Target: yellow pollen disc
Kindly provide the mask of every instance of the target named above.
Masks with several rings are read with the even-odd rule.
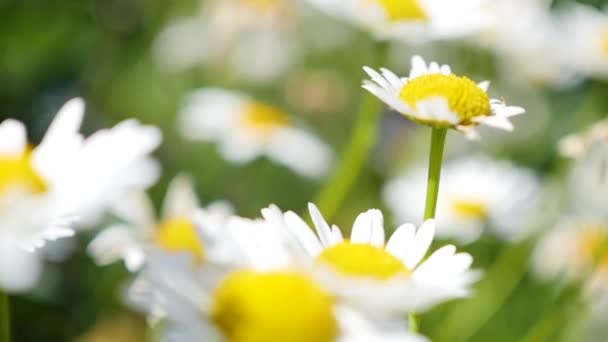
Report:
[[[484,203],[468,200],[454,200],[452,203],[452,209],[456,216],[467,219],[483,219],[488,217],[488,209]]]
[[[578,244],[578,249],[582,256],[591,260],[597,259],[604,251],[604,246],[607,241],[608,236],[606,234],[606,227],[602,225],[599,224],[595,225],[589,225],[585,227],[580,227],[584,230],[579,237]]]
[[[604,57],[608,57],[608,30],[605,30],[601,36],[600,46],[601,52]]]
[[[156,234],[156,242],[167,251],[174,252],[190,252],[195,258],[196,262],[201,263],[204,259],[205,253],[201,242],[196,232],[196,228],[190,220],[182,218],[173,218],[163,222],[158,226]]]
[[[411,107],[415,110],[417,102],[423,100],[435,97],[441,97],[446,99],[450,110],[460,117],[460,124],[471,124],[471,119],[480,116],[487,116],[491,115],[490,99],[485,91],[478,87],[476,83],[466,77],[460,77],[452,74],[448,75],[438,74],[431,74],[417,77],[408,82],[402,89],[399,96]],[[436,124],[445,126],[445,123],[434,123]]]
[[[374,0],[377,2],[384,8],[390,21],[424,21],[429,20],[424,10],[417,0]]]
[[[257,102],[252,102],[246,105],[243,121],[245,127],[263,134],[272,132],[275,129],[287,126],[289,122],[288,116],[281,110],[272,106]]]
[[[404,263],[385,250],[368,244],[362,244],[343,242],[326,249],[318,256],[318,261],[328,264],[344,275],[362,277],[369,277],[384,280],[400,275],[408,275],[412,272],[406,267]]]
[[[334,302],[331,296],[325,293],[317,284],[307,277],[298,273],[284,272],[274,272],[262,273],[250,271],[237,271],[228,276],[220,285],[214,293],[211,311],[211,318],[230,342],[309,342],[314,341],[325,342],[334,340],[338,330],[336,321],[333,311]]]
[[[47,190],[47,186],[44,180],[36,172],[32,167],[31,154],[28,150],[27,152],[19,156],[12,156],[0,155],[0,194],[1,194],[14,189],[19,189],[35,193],[42,193]]]

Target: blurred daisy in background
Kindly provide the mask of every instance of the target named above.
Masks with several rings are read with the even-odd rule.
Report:
[[[578,4],[571,4],[563,7],[558,13],[559,27],[562,31],[562,45],[569,48],[565,51],[570,58],[569,62],[574,66],[584,75],[591,78],[604,78],[608,77],[608,13],[604,10],[601,11],[589,6]]]
[[[535,219],[540,216],[539,212],[542,193],[541,185],[536,175],[530,170],[516,166],[507,161],[496,161],[480,155],[447,161],[442,171],[441,184],[437,205],[437,235],[443,238],[453,238],[463,243],[469,243],[478,239],[483,233],[485,229],[489,228],[500,237],[506,239],[518,239],[529,233]],[[387,183],[384,188],[383,196],[395,219],[400,221],[420,222],[424,212],[424,203],[421,199],[425,198],[427,179],[427,171],[425,167],[417,167],[409,170]]]
[[[600,122],[593,126],[585,132],[577,135],[570,135],[561,140],[559,146],[560,151],[563,155],[574,157],[570,172],[565,187],[567,194],[565,198],[569,209],[578,215],[607,217],[608,213],[608,204],[601,195],[608,190],[608,142],[605,138],[606,122]]]
[[[322,267],[323,271],[320,276],[321,282],[338,297],[366,311],[381,315],[424,310],[444,301],[470,295],[470,287],[479,277],[479,273],[470,270],[473,260],[469,254],[456,252],[456,248],[451,245],[443,246],[424,259],[433,240],[436,223],[432,220],[427,221],[418,229],[412,224],[404,224],[398,227],[386,242],[383,217],[379,210],[373,209],[359,215],[353,224],[350,239],[343,239],[339,226],[330,227],[314,204],[309,204],[309,211],[315,226],[316,236],[312,230],[297,214],[288,211],[284,215],[285,225],[300,246],[315,264]]]
[[[34,147],[28,145],[25,126],[17,120],[7,119],[0,124],[0,287],[10,291],[26,291],[33,287],[41,272],[42,264],[40,252],[36,249],[44,246],[47,241],[74,235],[73,226],[89,223],[91,219],[99,217],[107,208],[111,199],[125,192],[151,185],[158,178],[158,167],[149,155],[160,144],[161,134],[157,128],[141,125],[135,120],[124,121],[111,129],[101,130],[85,139],[78,131],[84,114],[84,101],[77,98],[69,101],[61,108],[38,146]]]
[[[249,81],[265,82],[273,80],[282,75],[287,68],[293,64],[297,52],[289,36],[294,27],[294,15],[292,5],[288,1],[278,0],[215,0],[204,2],[197,16],[177,18],[160,32],[156,40],[154,48],[155,55],[160,65],[169,70],[177,71],[186,70],[202,64],[212,67],[227,66],[243,79]]]
[[[286,254],[282,232],[273,220],[282,213],[274,206],[263,210],[266,221],[235,218],[228,225],[237,246],[245,247],[233,249],[235,255],[249,255],[240,264],[226,265],[208,265],[195,272],[183,258],[160,253],[155,254],[129,290],[130,299],[154,317],[159,314],[166,324],[162,334],[164,339],[174,341],[229,341],[233,342],[326,341],[354,342],[367,340],[380,341],[425,341],[424,338],[409,333],[402,319],[372,319],[340,302],[303,268],[298,268]]]
[[[507,106],[503,100],[491,99],[487,93],[489,82],[485,81],[477,84],[465,76],[461,77],[452,73],[451,68],[447,65],[440,65],[435,62],[427,63],[419,56],[413,56],[412,61],[412,66],[409,77],[400,78],[387,69],[381,69],[381,74],[368,67],[364,67],[365,72],[370,76],[371,80],[363,80],[363,87],[391,107],[412,121],[437,128],[451,128],[464,133],[467,138],[474,139],[478,137],[475,127],[481,124],[509,131],[514,128],[508,118],[526,112],[522,107]]]
[[[179,115],[182,135],[189,139],[218,143],[219,153],[227,160],[237,164],[245,164],[263,155],[305,177],[319,178],[325,175],[330,168],[333,156],[329,146],[312,134],[294,125],[290,116],[279,108],[255,100],[242,93],[216,88],[204,88],[191,93]]]
[[[88,252],[98,265],[107,265],[116,261],[123,260],[127,269],[132,272],[139,271],[145,262],[148,249],[152,246],[159,247],[171,253],[181,253],[188,254],[198,266],[206,257],[206,252],[200,241],[199,234],[213,235],[217,230],[222,229],[232,213],[232,207],[224,202],[215,202],[203,209],[199,207],[199,202],[192,184],[189,178],[182,175],[174,178],[168,187],[166,196],[163,203],[161,220],[157,222],[154,208],[149,198],[144,193],[137,193],[116,203],[115,213],[127,222],[107,227],[95,237],[88,247]]]
[[[536,86],[564,87],[573,85],[577,79],[575,69],[570,60],[569,55],[571,48],[570,44],[564,44],[563,36],[558,28],[559,23],[554,17],[550,10],[550,1],[542,0],[495,0],[487,3],[486,8],[492,18],[486,26],[470,39],[480,46],[493,51],[497,58],[502,76],[520,84],[524,79]],[[517,25],[513,25],[513,18],[517,18]]]
[[[485,26],[488,22],[484,7],[485,0],[465,0],[457,2],[446,0],[309,0],[313,4],[322,11],[330,15],[350,21],[370,31],[380,39],[391,39],[421,42],[431,39],[446,39],[460,37],[473,33]]]

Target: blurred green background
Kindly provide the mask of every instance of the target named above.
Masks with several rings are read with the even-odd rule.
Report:
[[[163,166],[163,179],[151,191],[156,203],[160,203],[168,181],[180,171],[192,175],[204,204],[219,198],[231,201],[240,215],[253,216],[266,204],[275,203],[285,210],[301,211],[317,192],[322,183],[301,178],[288,170],[263,158],[243,167],[228,164],[217,153],[214,145],[188,142],[179,137],[176,127],[176,115],[188,91],[205,86],[218,86],[246,91],[257,98],[284,108],[327,142],[337,154],[347,143],[351,126],[364,92],[360,88],[363,65],[374,64],[375,44],[366,33],[352,29],[348,43],[333,49],[313,49],[314,36],[307,35],[304,21],[301,38],[291,37],[303,47],[294,66],[275,80],[261,84],[249,82],[221,66],[202,65],[182,72],[166,72],[155,61],[151,50],[158,33],[176,17],[193,15],[202,4],[198,1],[118,0],[0,0],[0,119],[14,116],[27,124],[32,142],[38,142],[56,111],[69,97],[82,96],[88,101],[84,132],[112,125],[125,118],[134,117],[162,128],[165,139],[157,155]],[[504,243],[488,238],[463,249],[474,254],[476,267],[486,270],[486,279],[478,285],[478,296],[446,304],[422,316],[422,332],[440,341],[461,340],[460,332],[476,325],[473,341],[520,341],[526,336],[531,340],[574,340],[576,325],[586,307],[575,297],[576,288],[559,291],[553,285],[539,283],[526,270],[533,243],[527,241],[510,250],[500,274],[493,274],[494,262],[505,249]],[[73,256],[60,263],[50,263],[39,288],[29,295],[13,296],[12,306],[15,341],[70,341],[83,337],[87,341],[136,341],[144,338],[144,320],[126,310],[120,303],[120,290],[129,276],[120,263],[102,268],[95,266],[83,250],[91,234],[79,235]],[[495,91],[528,108],[528,116],[515,119],[515,125],[527,126],[508,138],[501,135],[487,143],[471,144],[451,133],[448,141],[466,152],[481,150],[496,156],[508,158],[535,169],[550,181],[559,184],[568,168],[567,162],[555,155],[555,143],[566,134],[578,131],[605,116],[608,103],[606,82],[586,81],[568,90],[532,89],[499,78],[493,53],[472,47],[463,42],[451,42],[423,48],[434,58],[453,65],[461,73],[471,74],[474,79],[492,79]],[[383,116],[382,132],[369,161],[334,221],[347,230],[356,214],[371,207],[383,207],[379,192],[386,179],[404,164],[427,154],[428,131],[416,127],[392,112]],[[326,106],[311,110],[292,98],[297,77],[311,72],[329,73],[335,77],[335,92]],[[418,48],[409,46],[392,46],[389,66],[403,73],[407,72],[410,57]],[[495,298],[492,289],[513,285],[516,289],[506,298]],[[487,302],[506,301],[494,315],[485,312]],[[608,1],[584,1],[599,8]]]

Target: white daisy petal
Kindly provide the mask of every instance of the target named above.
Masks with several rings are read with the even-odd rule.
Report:
[[[422,259],[426,253],[432,242],[434,236],[435,230],[435,221],[432,219],[425,221],[417,231],[412,244],[412,247],[407,253],[403,260],[407,267],[411,269],[414,269]]]
[[[412,243],[415,236],[416,228],[414,224],[407,223],[398,227],[388,240],[386,247],[385,247],[387,251],[400,260],[404,258],[410,248]]]
[[[318,209],[313,203],[309,203],[308,206],[309,212],[316,230],[319,238],[323,246],[332,246],[332,235],[331,230],[329,226],[324,218]]]
[[[306,223],[296,214],[294,212],[288,211],[284,215],[287,226],[289,230],[296,238],[305,250],[312,256],[316,256],[322,251],[322,246],[317,237]]]
[[[20,156],[25,151],[27,144],[27,138],[26,129],[22,122],[12,119],[7,119],[0,123],[0,153],[4,155],[13,155]]]

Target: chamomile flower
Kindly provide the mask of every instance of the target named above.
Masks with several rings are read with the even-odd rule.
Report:
[[[224,226],[225,222],[232,213],[232,207],[224,202],[216,202],[203,209],[199,208],[199,202],[189,178],[182,176],[177,176],[169,185],[163,205],[161,219],[157,222],[152,204],[146,195],[142,193],[133,194],[129,201],[123,198],[115,207],[117,215],[127,220],[126,223],[114,225],[106,228],[88,245],[88,251],[98,265],[106,265],[123,259],[127,269],[132,272],[139,271],[145,262],[148,249],[152,246],[159,247],[169,252],[188,254],[199,265],[206,257],[206,251],[199,241],[199,234],[214,235],[217,230]]]
[[[422,42],[426,39],[445,39],[459,37],[475,32],[487,24],[487,18],[484,7],[485,0],[466,0],[458,2],[439,0],[333,0],[308,0],[313,4],[327,14],[350,21],[370,31],[380,39],[392,39]]]
[[[543,279],[552,280],[564,278],[570,281],[587,279],[599,266],[604,265],[608,268],[608,250],[606,249],[608,240],[608,226],[602,219],[574,218],[564,218],[540,240],[533,258],[533,268],[538,276]]]
[[[226,160],[238,164],[245,164],[263,155],[305,177],[318,178],[327,173],[332,160],[332,153],[327,145],[310,133],[293,125],[289,116],[279,108],[257,101],[241,93],[215,88],[207,88],[196,91],[190,95],[180,114],[181,133],[189,139],[213,142],[219,144],[219,152]]]
[[[608,143],[608,120],[601,120],[582,132],[568,135],[560,140],[558,147],[560,154],[566,157],[573,158],[577,158],[582,157],[589,152],[593,148],[599,145]]]
[[[44,246],[47,241],[74,235],[73,226],[98,216],[106,210],[111,199],[124,192],[148,186],[155,181],[158,173],[156,165],[149,155],[160,143],[161,136],[157,128],[143,126],[133,120],[123,122],[111,129],[98,131],[86,139],[78,132],[84,113],[84,102],[80,99],[72,99],[63,106],[51,124],[39,145],[34,147],[28,144],[24,125],[17,120],[7,119],[0,124],[0,287],[10,291],[25,291],[34,286],[42,268],[40,251],[35,250]]]
[[[566,50],[570,58],[570,63],[578,68],[583,75],[593,78],[604,78],[608,77],[608,13],[604,10],[601,11],[585,5],[576,4],[568,6],[562,9],[559,14],[559,26],[562,30],[563,39],[566,43],[565,46],[576,46]]]
[[[417,229],[413,224],[404,224],[398,227],[386,242],[385,237],[383,217],[379,210],[373,209],[359,215],[353,224],[350,239],[343,239],[340,228],[334,225],[330,227],[314,204],[309,204],[309,209],[315,228],[316,236],[310,228],[297,214],[288,211],[284,215],[285,225],[300,247],[321,271],[318,276],[321,282],[337,296],[365,311],[380,315],[426,310],[432,306],[450,299],[469,296],[470,292],[470,285],[478,279],[479,273],[469,270],[473,260],[468,253],[456,253],[456,248],[451,245],[444,246],[424,259],[433,240],[435,229],[435,222],[430,219]]]
[[[438,196],[436,219],[438,223],[437,235],[444,238],[454,238],[463,243],[469,243],[479,238],[486,227],[491,227],[501,238],[514,239],[522,236],[529,231],[532,217],[538,214],[541,192],[539,180],[532,171],[518,167],[506,161],[495,161],[483,156],[474,156],[448,161],[442,171],[441,190]],[[419,222],[424,212],[424,202],[420,200],[426,197],[427,172],[424,167],[417,167],[388,182],[385,186],[383,195],[386,203],[397,220]]]
[[[161,66],[170,71],[181,71],[193,68],[202,64],[212,68],[225,67],[229,68],[245,80],[261,82],[271,81],[282,75],[293,63],[296,53],[289,35],[293,25],[293,15],[288,1],[278,0],[269,1],[249,0],[214,0],[204,2],[197,16],[176,18],[159,33],[154,46],[155,56]]]
[[[485,81],[477,84],[465,76],[458,76],[452,73],[451,68],[447,65],[440,65],[435,62],[428,64],[419,56],[413,56],[412,61],[412,66],[409,77],[400,78],[387,69],[381,69],[382,74],[368,67],[364,67],[365,72],[370,76],[372,80],[364,80],[362,87],[369,91],[392,108],[414,122],[437,128],[451,128],[464,133],[468,138],[473,139],[478,137],[475,127],[481,124],[509,131],[514,128],[508,118],[526,112],[522,107],[507,106],[502,100],[490,99],[487,93],[489,82]]]
[[[247,247],[257,246],[251,251],[232,250],[237,255],[253,252],[263,258],[254,258],[239,265],[207,265],[201,269],[193,271],[183,259],[161,253],[155,254],[129,289],[129,299],[154,318],[161,317],[165,322],[164,341],[228,341],[232,342],[329,341],[344,342],[367,341],[424,341],[424,339],[408,332],[403,321],[398,324],[394,321],[371,319],[354,309],[340,302],[307,272],[276,260],[285,261],[281,241],[274,238],[281,235],[276,226],[268,225],[263,221],[235,218],[234,233],[265,227],[259,234],[249,235],[256,242]]]

